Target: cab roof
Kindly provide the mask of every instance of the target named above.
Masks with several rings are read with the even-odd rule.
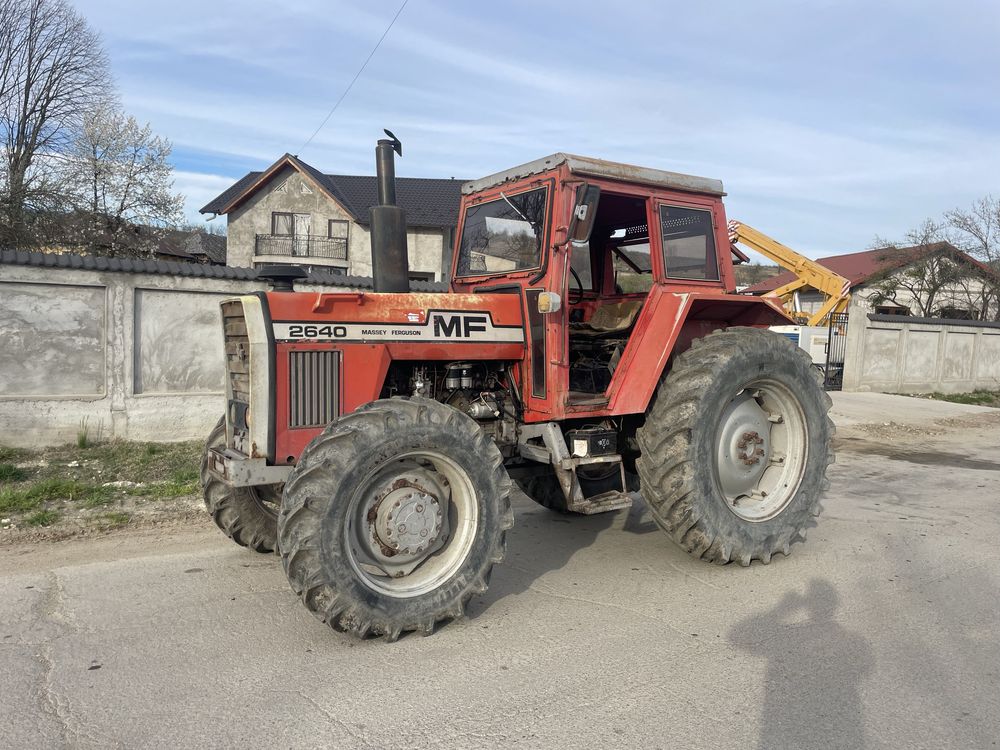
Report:
[[[720,180],[585,157],[560,152],[534,161],[463,184],[461,193],[466,195],[554,169],[565,164],[571,173],[584,177],[595,177],[689,192],[719,196],[725,196],[723,185]]]

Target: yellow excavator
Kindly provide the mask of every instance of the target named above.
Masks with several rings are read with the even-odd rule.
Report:
[[[772,260],[796,275],[797,279],[769,292],[764,296],[780,298],[786,311],[803,325],[822,326],[828,315],[845,311],[850,299],[850,283],[848,279],[791,249],[745,223],[731,220],[728,225],[730,243],[744,245]],[[797,292],[805,287],[811,287],[826,295],[825,303],[812,315],[799,310]]]

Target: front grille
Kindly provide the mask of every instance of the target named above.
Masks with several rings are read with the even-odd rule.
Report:
[[[232,441],[230,446],[248,455],[250,448],[249,429],[247,418],[250,402],[250,345],[242,302],[234,300],[221,303],[222,310],[229,400],[227,414],[227,420],[230,426]]]
[[[289,354],[289,428],[321,427],[331,423],[339,414],[339,371],[340,367],[339,352],[331,351],[296,351]]]

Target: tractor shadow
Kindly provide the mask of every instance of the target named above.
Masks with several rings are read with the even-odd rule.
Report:
[[[628,512],[623,528],[625,532],[638,535],[642,535],[654,532],[659,532],[660,529],[654,521],[646,504],[638,492],[632,492],[633,503]]]
[[[609,529],[619,517],[619,513],[605,513],[588,516],[559,514],[538,505],[518,490],[514,496],[515,525],[507,533],[507,551],[503,562],[494,568],[488,591],[483,595],[472,599],[468,605],[466,615],[471,621],[479,618],[498,602],[507,597],[519,595],[529,590],[534,582],[547,573],[561,569],[566,566],[575,554],[593,544],[600,533]]]

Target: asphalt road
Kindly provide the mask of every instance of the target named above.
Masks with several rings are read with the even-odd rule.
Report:
[[[237,549],[209,525],[0,550],[0,746],[109,748],[262,746],[346,748],[613,747],[712,748],[989,748],[1000,742],[1000,480],[1000,412],[890,396],[836,394],[840,450],[823,516],[805,544],[765,565],[716,567],[690,559],[657,530],[640,506],[629,512],[567,520],[520,499],[505,564],[496,571],[489,593],[473,602],[468,618],[445,627],[431,637],[409,636],[394,644],[350,640],[315,621],[289,592],[277,559]]]

